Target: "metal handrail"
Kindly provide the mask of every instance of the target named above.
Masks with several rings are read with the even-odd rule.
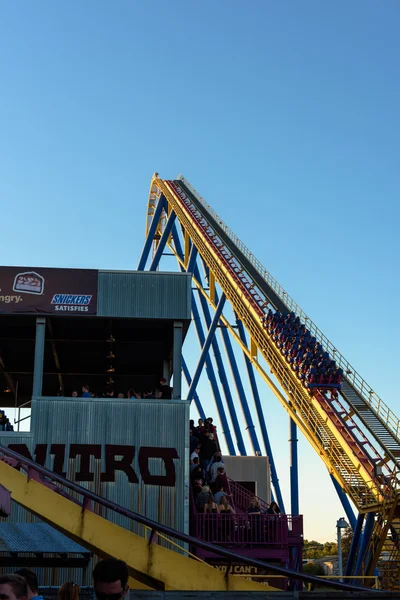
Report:
[[[109,499],[104,498],[85,488],[57,474],[12,450],[0,444],[0,454],[16,460],[22,467],[32,469],[49,479],[82,496],[86,500],[90,500],[97,503],[142,525],[151,528],[153,534],[160,532],[186,543],[202,549],[207,550],[226,559],[230,564],[239,560],[243,562],[244,557],[221,547],[213,545],[204,541],[159,523],[119,505]],[[316,584],[320,584],[321,580],[317,577],[274,565],[252,558],[245,557],[246,563],[252,566],[263,568],[267,568],[273,572],[294,579]],[[353,591],[359,591],[363,589],[357,586],[333,582],[329,582],[329,586],[338,589]]]
[[[21,405],[18,406],[18,419],[17,421],[14,416],[14,424],[18,424],[18,428],[17,431],[19,432],[20,430],[19,423],[29,418],[31,418],[31,414],[21,419],[20,417],[21,413],[21,408],[23,408],[27,406],[32,404],[32,400],[30,400],[25,403]]]
[[[194,194],[197,199],[217,222],[221,228],[246,257],[287,307],[289,311],[293,311],[306,324],[309,331],[334,358],[336,362],[344,371],[346,379],[363,398],[364,400],[391,430],[400,439],[400,420],[396,415],[372,389],[336,348],[336,347],[322,332],[272,275],[268,272],[258,259],[253,255],[247,247],[219,216],[213,209],[180,173],[177,178]]]

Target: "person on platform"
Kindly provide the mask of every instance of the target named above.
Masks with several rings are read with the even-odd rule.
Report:
[[[222,459],[222,455],[218,452],[217,453],[214,457],[213,461],[209,467],[210,483],[214,483],[216,479],[218,473],[218,469],[221,467],[223,468],[225,467],[224,463]]]
[[[277,515],[281,513],[281,511],[277,503],[273,501],[269,506],[266,512],[266,514],[272,514]]]
[[[190,451],[191,455],[194,451],[196,447],[197,448],[199,444],[199,442],[198,438],[194,435],[193,434],[193,430],[190,430]]]
[[[219,505],[221,503],[221,499],[227,496],[226,492],[224,490],[223,486],[222,486],[215,492],[214,497],[215,502]]]
[[[209,434],[205,436],[201,446],[200,456],[202,461],[205,472],[207,473],[209,463],[218,450],[217,444],[214,439],[214,435],[211,433],[207,433]]]
[[[221,490],[221,488],[227,493],[229,493],[229,485],[227,476],[224,467],[219,467],[217,470],[217,476],[215,481],[213,485],[213,490]]]
[[[219,512],[225,514],[235,514],[235,510],[234,509],[230,504],[226,495],[224,494],[220,499],[219,504],[218,502],[219,508]]]
[[[23,569],[18,570],[15,574],[23,577],[27,584],[28,588],[28,600],[43,600],[43,597],[39,593],[39,589],[37,576],[35,572],[31,570],[26,568],[21,568]]]
[[[200,437],[203,432],[204,428],[204,424],[203,419],[199,418],[198,421],[198,425],[195,429],[195,435],[198,437]]]
[[[260,515],[261,513],[261,509],[258,501],[256,497],[254,497],[250,502],[249,506],[247,509],[247,514],[252,515]]]
[[[190,458],[192,462],[194,458],[199,457],[199,456],[201,449],[199,445],[198,445],[191,454]]]
[[[192,473],[195,468],[201,468],[200,461],[198,456],[195,456],[192,461],[191,459],[190,469],[190,473]]]
[[[219,514],[219,508],[215,501],[214,500],[212,493],[209,493],[207,502],[204,506],[204,513],[207,514]]]
[[[0,577],[0,600],[27,600],[28,596],[28,587],[25,579],[19,575],[14,574],[10,575],[4,575]]]
[[[86,384],[82,386],[82,398],[90,398],[92,397],[90,391],[90,389],[89,385]]]
[[[78,397],[78,393],[75,389],[74,392],[73,390],[71,396],[75,398],[76,397]]]
[[[79,600],[80,586],[73,582],[65,582],[60,588],[58,592],[58,600]]]
[[[172,389],[168,384],[166,379],[161,377],[160,382],[158,396],[159,399],[171,399],[172,397]]]
[[[207,503],[209,499],[210,494],[210,490],[209,486],[204,486],[202,487],[201,492],[197,494],[195,503],[197,508],[198,512],[204,512],[204,508]]]
[[[120,600],[126,597],[129,591],[128,581],[129,577],[129,573],[127,565],[124,561],[111,558],[109,558],[98,562],[93,571],[93,581],[94,589],[97,600]]]

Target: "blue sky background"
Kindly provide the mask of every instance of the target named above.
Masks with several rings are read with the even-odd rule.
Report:
[[[381,396],[398,413],[397,388],[399,322],[397,304],[399,293],[399,110],[400,103],[398,1],[354,0],[350,3],[222,0],[197,2],[125,1],[115,3],[87,0],[83,3],[25,2],[0,4],[0,188],[1,220],[0,252],[1,264],[128,269],[136,267],[143,243],[148,188],[153,171],[168,179],[183,173]],[[301,505],[308,538],[333,539],[335,522],[342,513],[325,469],[304,440],[300,438]],[[287,418],[281,406],[262,386],[264,400],[283,486],[288,490]],[[198,352],[192,335],[185,344],[192,365]],[[201,394],[207,405],[208,388],[201,382]]]

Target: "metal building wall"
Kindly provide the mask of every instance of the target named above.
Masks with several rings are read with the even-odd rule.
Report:
[[[75,473],[80,470],[80,457],[73,459],[68,458],[71,444],[100,444],[102,448],[101,459],[90,458],[90,469],[94,474],[94,482],[77,482],[98,494],[134,511],[184,532],[188,532],[189,502],[188,472],[189,468],[189,402],[178,400],[116,400],[100,399],[43,397],[33,400],[31,435],[0,435],[0,443],[6,445],[25,444],[34,458],[34,452],[37,444],[47,444],[46,467],[53,469],[54,458],[50,453],[51,444],[65,444],[64,470],[69,479],[75,480]],[[140,447],[175,448],[179,458],[174,459],[176,482],[174,487],[143,484],[138,464],[138,453]],[[100,474],[106,472],[105,457],[105,444],[135,446],[136,452],[132,465],[140,483],[130,483],[126,474],[121,471],[115,471],[115,482],[100,482]],[[113,512],[103,508],[101,515],[136,533],[144,534],[134,522]],[[34,517],[13,502],[11,520],[17,522],[36,521]],[[150,475],[165,475],[165,468],[162,459],[152,457],[149,461]]]
[[[191,274],[181,273],[99,271],[98,288],[98,316],[115,317],[146,318],[186,320],[191,318]]]
[[[256,495],[269,503],[271,502],[271,481],[270,466],[268,457],[264,456],[224,456],[223,458],[226,466],[226,470],[230,478],[238,482],[254,482],[256,486]]]

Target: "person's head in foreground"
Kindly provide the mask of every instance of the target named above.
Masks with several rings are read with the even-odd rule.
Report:
[[[12,574],[14,575],[4,575],[0,577],[0,600],[27,600],[28,596],[28,587],[27,583],[25,579],[19,575]]]
[[[23,577],[27,584],[28,590],[28,600],[32,600],[34,598],[38,597],[39,593],[39,589],[37,576],[35,572],[27,568],[23,568],[16,571],[15,574]]]
[[[127,564],[123,561],[112,558],[108,558],[97,563],[93,571],[93,584],[97,600],[119,600],[125,597],[129,590],[128,582],[129,574]]]
[[[71,581],[67,581],[60,588],[58,592],[58,600],[79,600],[80,586]]]

